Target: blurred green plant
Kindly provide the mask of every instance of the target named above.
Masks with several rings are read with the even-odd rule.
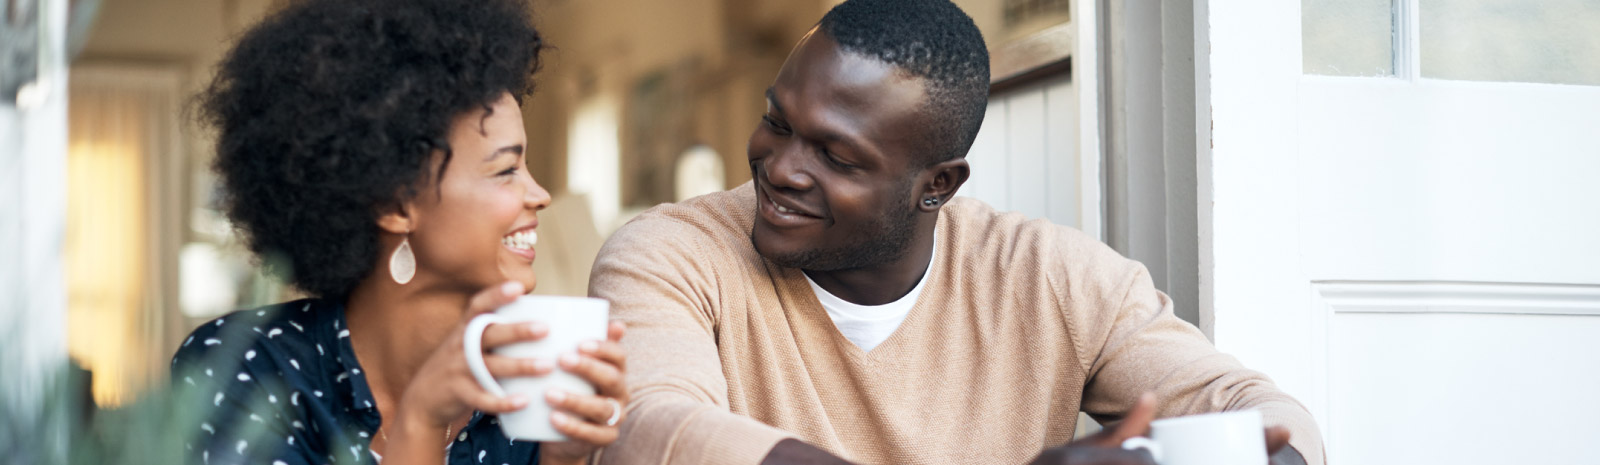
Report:
[[[11,378],[0,382],[0,465],[88,465],[92,464],[159,465],[183,464],[216,437],[211,434],[201,434],[203,422],[216,422],[218,418],[237,418],[232,425],[214,425],[213,431],[237,432],[229,439],[260,439],[270,434],[263,424],[250,422],[245,415],[221,415],[208,396],[194,394],[216,392],[218,385],[207,381],[192,385],[161,386],[144,393],[135,401],[116,408],[96,409],[90,395],[88,373],[64,361],[48,371],[41,386],[33,389]],[[16,373],[22,362],[13,350],[5,350],[0,356],[0,373]],[[211,353],[208,358],[222,359],[231,354],[224,350]],[[265,399],[253,399],[249,411],[265,405]],[[5,333],[15,333],[21,325],[7,324]],[[211,380],[206,376],[197,374],[190,379]],[[210,464],[220,464],[224,460],[211,460]],[[244,463],[258,463],[243,457]]]

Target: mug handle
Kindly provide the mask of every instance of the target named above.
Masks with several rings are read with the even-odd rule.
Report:
[[[469,369],[478,382],[485,390],[498,397],[505,397],[506,393],[490,373],[483,358],[484,354],[481,340],[488,325],[506,322],[495,313],[485,313],[474,318],[467,324],[463,337],[464,353]]]
[[[1161,446],[1151,438],[1135,436],[1126,440],[1121,444],[1121,448],[1125,450],[1144,449],[1151,454],[1152,458],[1159,464],[1162,460]]]

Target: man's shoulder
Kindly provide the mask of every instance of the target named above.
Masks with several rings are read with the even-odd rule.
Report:
[[[1136,262],[1128,259],[1100,240],[1074,227],[1057,224],[1043,218],[1030,218],[1019,212],[1001,212],[979,200],[968,198],[959,198],[947,205],[949,216],[942,223],[941,234],[949,234],[956,255],[976,269],[987,269],[999,273],[1008,273],[1018,270],[1039,270],[1037,276],[1052,281],[1052,285],[1060,288],[1084,286],[1115,287],[1126,281],[1142,267]]]
[[[1102,242],[1077,228],[1055,223],[1043,218],[1031,218],[1022,213],[1013,211],[1001,212],[982,201],[967,197],[958,197],[946,206],[945,229],[967,245],[1006,257],[1025,259],[1057,259],[1063,254],[1081,256],[1086,253],[1097,255],[1107,252],[1117,254]]]

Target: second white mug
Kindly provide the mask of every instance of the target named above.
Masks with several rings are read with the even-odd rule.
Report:
[[[1151,422],[1151,437],[1135,437],[1123,442],[1123,449],[1147,449],[1160,465],[1267,465],[1267,459],[1262,417],[1258,411],[1245,410],[1169,418]]]

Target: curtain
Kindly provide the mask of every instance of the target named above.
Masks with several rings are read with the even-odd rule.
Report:
[[[97,404],[114,407],[133,400],[143,390],[164,381],[172,340],[182,328],[171,305],[176,248],[184,234],[176,213],[181,211],[182,162],[179,126],[181,74],[172,69],[123,66],[77,66],[71,72],[68,110],[67,217],[64,256],[68,295],[68,353],[93,374],[93,388]]]

